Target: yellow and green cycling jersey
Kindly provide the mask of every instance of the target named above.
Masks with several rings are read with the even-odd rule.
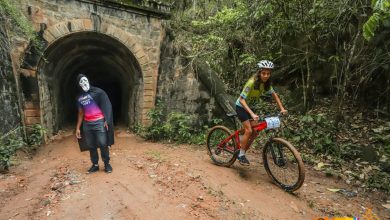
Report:
[[[240,102],[240,97],[242,97],[246,102],[250,108],[258,101],[262,95],[270,95],[274,93],[275,92],[271,85],[270,89],[267,91],[265,91],[264,84],[265,83],[260,83],[260,85],[257,90],[256,88],[255,90],[255,82],[254,78],[250,78],[245,85],[241,93],[239,98],[237,99],[236,104],[238,106],[243,107]]]

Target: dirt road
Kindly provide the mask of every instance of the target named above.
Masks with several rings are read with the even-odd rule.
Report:
[[[146,142],[138,137],[120,130],[116,134],[116,145],[111,148],[111,160],[114,171],[110,174],[104,173],[102,166],[99,172],[92,174],[85,174],[90,165],[88,152],[80,153],[75,138],[69,131],[57,136],[50,144],[42,147],[33,159],[24,159],[7,174],[0,175],[0,219],[310,219],[327,216],[361,216],[371,210],[382,219],[390,219],[390,212],[380,205],[388,200],[384,194],[358,192],[356,197],[349,198],[342,194],[329,191],[328,188],[341,188],[356,190],[333,178],[329,178],[315,171],[308,170],[304,186],[294,194],[287,193],[272,184],[261,163],[259,154],[255,152],[249,153],[251,167],[242,167],[237,163],[230,168],[218,167],[212,163],[205,150],[198,146],[177,146]]]

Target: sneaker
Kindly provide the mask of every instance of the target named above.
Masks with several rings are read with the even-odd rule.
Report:
[[[250,164],[250,163],[246,157],[245,155],[241,156],[237,156],[239,157],[237,158],[241,165],[245,166],[249,166]]]
[[[105,164],[105,169],[104,169],[106,173],[111,173],[113,169],[112,168],[110,164]]]
[[[88,169],[87,173],[91,173],[96,172],[99,170],[99,166],[94,164]]]

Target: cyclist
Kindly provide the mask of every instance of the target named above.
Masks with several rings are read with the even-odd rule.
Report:
[[[237,115],[243,125],[244,129],[244,133],[241,139],[241,147],[238,157],[240,164],[247,166],[250,164],[245,154],[249,147],[248,142],[251,136],[253,131],[252,126],[256,125],[259,118],[252,110],[254,104],[259,100],[261,95],[267,94],[272,95],[277,104],[280,109],[282,114],[288,113],[287,111],[283,106],[278,96],[275,92],[272,87],[270,78],[271,72],[275,65],[270,61],[266,60],[261,60],[257,65],[257,71],[246,83],[239,97],[236,102],[236,109]]]

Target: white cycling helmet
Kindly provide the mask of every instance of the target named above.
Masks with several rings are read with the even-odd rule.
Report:
[[[262,60],[258,63],[257,64],[258,68],[263,69],[263,68],[268,69],[273,69],[274,67],[274,65],[271,61],[267,60]]]

